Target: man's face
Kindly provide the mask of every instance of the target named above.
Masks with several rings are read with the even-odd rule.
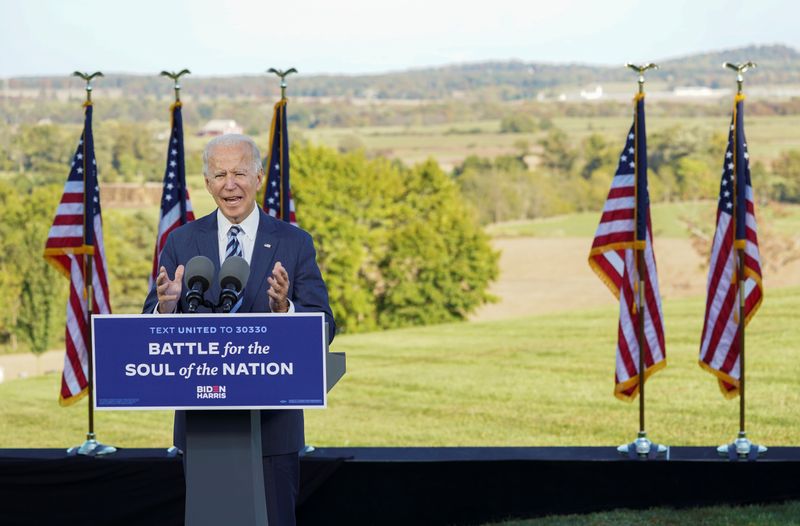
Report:
[[[254,209],[256,194],[261,184],[262,178],[262,170],[254,171],[254,162],[250,145],[243,143],[231,145],[219,145],[210,150],[208,161],[208,172],[206,176],[206,186],[223,215],[232,223],[237,224],[246,218]]]

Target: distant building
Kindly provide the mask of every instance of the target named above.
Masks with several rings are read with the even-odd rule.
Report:
[[[585,100],[600,100],[603,96],[603,89],[601,85],[597,85],[594,90],[590,91],[586,90],[582,90],[580,93],[580,97]]]
[[[218,136],[228,134],[239,134],[243,133],[242,127],[237,125],[236,121],[231,119],[215,119],[207,122],[197,133],[198,136]]]
[[[721,98],[730,94],[730,89],[715,89],[704,86],[683,86],[681,87],[677,87],[673,89],[673,94],[675,97],[690,98]]]

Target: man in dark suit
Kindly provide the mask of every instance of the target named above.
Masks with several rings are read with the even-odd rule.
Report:
[[[316,255],[311,236],[303,230],[267,215],[255,202],[263,177],[259,151],[251,138],[240,135],[224,135],[209,142],[203,154],[205,183],[218,208],[215,212],[179,228],[170,234],[160,257],[160,271],[144,305],[144,313],[170,313],[187,311],[186,292],[182,286],[185,263],[197,254],[211,258],[218,272],[222,261],[231,255],[240,255],[248,261],[251,271],[237,312],[323,312],[329,327],[329,341],[333,339],[335,328],[325,285],[315,259]],[[262,444],[269,525],[291,525],[295,523],[294,509],[299,490],[299,451],[304,445],[303,415],[301,410],[261,411]],[[185,445],[185,413],[178,411],[175,416],[174,443],[183,450]],[[210,298],[217,298],[220,292],[218,284],[213,283],[207,293]],[[204,306],[198,312],[209,312]]]

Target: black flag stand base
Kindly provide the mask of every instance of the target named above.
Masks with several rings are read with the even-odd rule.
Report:
[[[90,456],[102,456],[114,453],[118,450],[116,447],[99,443],[95,438],[94,433],[87,433],[87,440],[81,445],[72,447],[67,450],[67,454],[73,456],[77,455]]]
[[[631,459],[644,460],[655,459],[663,457],[669,460],[669,447],[664,445],[654,443],[647,438],[645,431],[640,431],[636,440],[631,443],[622,445],[617,448],[618,453]]]
[[[755,461],[758,457],[762,456],[767,452],[768,447],[752,443],[746,436],[746,432],[740,431],[736,439],[732,443],[719,446],[716,450],[721,457],[726,457],[732,461],[741,461],[739,460]]]

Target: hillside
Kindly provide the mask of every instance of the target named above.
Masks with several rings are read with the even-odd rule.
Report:
[[[325,97],[382,100],[438,100],[447,98],[495,100],[499,101],[530,98],[545,90],[612,82],[631,82],[632,73],[619,65],[559,64],[538,62],[532,56],[530,60],[509,60],[462,64],[369,75],[299,75],[290,77],[290,95],[297,97]],[[704,86],[714,88],[732,85],[731,72],[721,69],[722,62],[753,60],[760,67],[749,75],[759,84],[800,84],[800,52],[783,44],[766,46],[750,46],[673,58],[653,57],[662,70],[648,74],[653,81],[663,81],[668,89],[680,86]],[[247,76],[225,77],[190,77],[183,82],[187,94],[204,99],[270,98],[279,96],[277,81],[263,73]],[[152,76],[107,73],[107,77],[101,80],[103,88],[120,96],[166,98],[172,97],[167,82],[154,72]],[[55,77],[32,77],[5,79],[6,96],[25,92],[28,96],[64,91],[78,97],[82,95],[80,80],[65,76]]]

